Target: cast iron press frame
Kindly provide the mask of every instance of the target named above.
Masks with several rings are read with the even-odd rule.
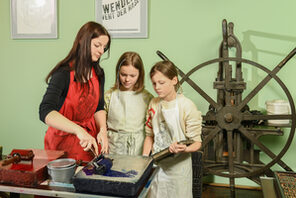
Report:
[[[247,177],[260,185],[260,175],[274,176],[271,167],[276,163],[288,172],[293,170],[284,162],[281,159],[288,149],[294,137],[296,118],[294,101],[288,89],[278,76],[276,75],[283,67],[296,53],[296,47],[272,70],[269,69],[253,61],[242,58],[241,44],[234,35],[233,31],[234,23],[229,23],[224,19],[222,22],[222,30],[223,38],[219,50],[219,58],[210,60],[198,65],[192,69],[186,74],[176,67],[181,77],[180,84],[186,82],[210,104],[208,112],[203,117],[203,131],[202,129],[203,144],[202,148],[203,154],[203,172],[230,178],[230,184],[231,196],[235,198],[234,183],[235,178]],[[248,104],[271,79],[273,79],[280,85],[287,97],[291,110],[291,114],[283,115],[265,115],[259,111],[250,110]],[[215,63],[219,63],[217,77],[214,83],[214,89],[217,89],[217,103],[190,78],[193,73],[204,67]],[[242,66],[242,62],[255,67],[267,73],[266,77],[244,98],[241,95],[246,88],[246,84],[243,79]],[[290,128],[290,132],[285,144],[280,152],[275,154],[258,139],[262,136],[269,135],[283,136],[284,132],[281,127]],[[273,125],[267,124],[267,120],[290,120],[290,124],[284,125]],[[260,159],[260,152],[264,152],[272,160],[265,165]],[[229,57],[229,48],[236,48],[236,57]],[[158,50],[157,53],[163,60],[170,60],[162,53]],[[232,76],[232,65],[230,63],[235,63],[235,77]],[[225,151],[223,145],[227,147]]]

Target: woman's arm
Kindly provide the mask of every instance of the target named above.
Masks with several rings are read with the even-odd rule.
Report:
[[[97,139],[98,143],[101,143],[102,149],[101,148],[101,153],[108,153],[109,151],[109,146],[107,134],[106,119],[106,112],[103,110],[99,110],[101,111],[97,111],[94,115],[94,117],[96,124],[97,128],[99,132],[97,136]],[[97,150],[96,151],[97,153]]]
[[[53,127],[59,130],[70,133],[75,134],[80,141],[80,145],[84,148],[85,151],[88,151],[92,146],[94,147],[96,151],[98,151],[98,147],[95,138],[93,137],[86,131],[80,126],[68,119],[61,114],[57,111],[54,110],[52,111],[46,115],[45,119],[45,123],[49,126]]]
[[[47,114],[54,110],[59,111],[63,104],[68,91],[70,80],[70,72],[62,68],[57,71],[51,76],[50,81],[47,88],[39,107],[39,116],[41,121],[45,123],[45,118]]]
[[[65,132],[75,134],[80,141],[80,145],[84,148],[85,151],[89,150],[92,146],[96,149],[98,149],[97,144],[95,139],[90,135],[81,127],[75,123],[68,119],[58,112],[63,104],[68,91],[69,84],[70,80],[70,71],[61,68],[52,75],[47,89],[45,95],[44,93],[43,99],[39,107],[40,120],[44,122],[49,126]]]

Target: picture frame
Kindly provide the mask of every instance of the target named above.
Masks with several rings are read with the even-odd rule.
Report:
[[[10,0],[11,24],[11,39],[53,39],[57,38],[57,0],[44,0],[40,1],[32,0]]]
[[[112,38],[148,38],[148,0],[125,0],[121,1],[115,0],[95,0],[95,8],[96,22],[100,23],[107,29],[110,34]]]

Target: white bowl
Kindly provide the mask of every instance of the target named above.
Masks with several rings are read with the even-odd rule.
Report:
[[[289,102],[284,100],[272,100],[270,101],[266,101],[266,105],[267,115],[281,115],[290,114],[291,112]],[[278,119],[280,120],[268,120],[269,125],[270,124],[279,125],[289,124],[290,120],[284,120]]]

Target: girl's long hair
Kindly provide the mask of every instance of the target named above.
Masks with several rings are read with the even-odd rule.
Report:
[[[113,87],[113,89],[119,89],[121,85],[120,78],[119,78],[121,66],[127,66],[131,65],[139,71],[139,74],[138,79],[134,86],[133,91],[136,91],[137,93],[141,92],[144,88],[144,76],[145,78],[144,66],[143,62],[139,54],[135,52],[126,52],[122,54],[117,63],[115,73],[115,83]]]

